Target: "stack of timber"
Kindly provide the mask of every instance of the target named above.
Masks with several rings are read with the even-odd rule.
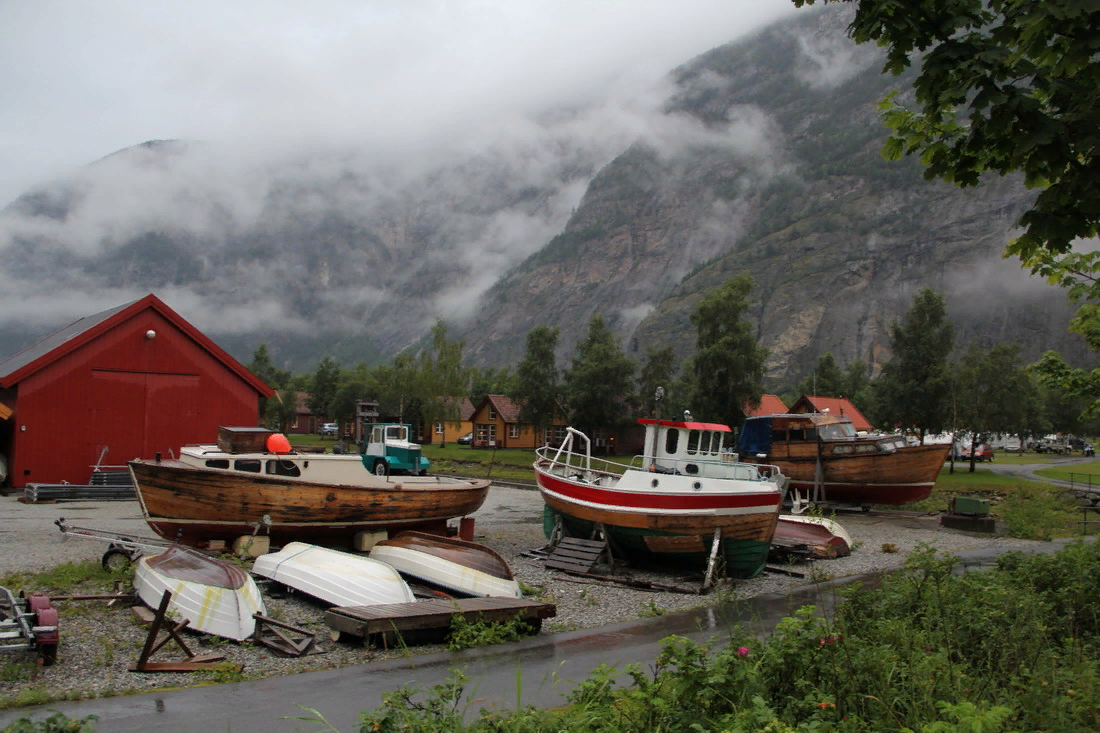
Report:
[[[93,485],[34,483],[27,483],[24,488],[23,503],[46,503],[64,501],[117,500],[132,500],[136,498],[136,493],[132,485]]]
[[[132,475],[128,469],[113,469],[107,470],[96,468],[91,473],[87,484],[81,485],[77,484],[29,483],[24,488],[24,497],[20,500],[26,503],[50,503],[62,501],[111,500],[128,500],[136,498]]]

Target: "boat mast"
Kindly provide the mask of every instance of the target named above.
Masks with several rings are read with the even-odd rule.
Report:
[[[643,469],[648,469],[651,464],[655,462],[659,439],[659,426],[655,424],[647,426],[647,430],[652,429],[653,433],[652,447],[649,455],[643,457]],[[665,393],[663,387],[657,386],[654,397],[655,401],[655,419],[660,420],[661,408],[661,402]]]

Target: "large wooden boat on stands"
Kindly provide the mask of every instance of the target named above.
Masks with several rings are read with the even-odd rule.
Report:
[[[222,428],[216,445],[189,445],[182,448],[178,459],[135,460],[128,463],[145,519],[156,534],[174,542],[201,547],[251,534],[269,535],[274,545],[297,540],[331,546],[350,546],[358,532],[370,532],[374,538],[408,529],[446,535],[448,520],[474,513],[485,501],[491,482],[439,476],[394,476],[371,473],[367,455],[295,453],[284,435],[260,428]]]
[[[950,449],[950,444],[932,444],[909,446],[902,435],[858,435],[849,417],[826,413],[778,414],[747,418],[739,438],[738,449],[743,460],[757,460],[761,463],[778,466],[790,479],[790,488],[815,502],[900,505],[922,500],[929,496]]]
[[[726,425],[695,422],[687,414],[683,421],[639,419],[646,429],[644,455],[635,456],[627,465],[592,458],[588,437],[570,427],[560,448],[539,448],[534,466],[539,488],[546,504],[547,536],[558,524],[573,537],[589,538],[600,524],[614,551],[635,563],[656,560],[674,560],[708,568],[708,580],[716,558],[724,561],[727,576],[753,577],[764,569],[785,488],[785,479],[775,467],[739,463],[727,442],[732,432]]]

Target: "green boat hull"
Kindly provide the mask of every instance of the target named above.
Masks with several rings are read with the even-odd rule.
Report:
[[[653,552],[646,542],[645,537],[672,537],[683,536],[676,533],[609,525],[605,524],[604,528],[610,537],[617,553],[625,553],[633,563],[667,564],[705,570],[712,546],[713,537],[702,538],[705,550],[701,552]],[[766,565],[770,544],[754,540],[732,539],[722,539],[719,556],[724,561],[725,576],[744,579],[755,577],[761,573]],[[555,511],[545,505],[543,521],[545,537],[551,538],[557,519],[560,515],[567,536],[586,538],[592,536],[595,527],[593,522],[579,519]]]

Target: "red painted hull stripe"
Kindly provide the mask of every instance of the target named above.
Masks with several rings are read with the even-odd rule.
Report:
[[[612,507],[622,507],[641,510],[653,509],[690,510],[762,507],[775,508],[780,500],[779,492],[771,492],[747,494],[668,494],[615,491],[564,481],[539,472],[537,478],[540,486],[564,497]]]

